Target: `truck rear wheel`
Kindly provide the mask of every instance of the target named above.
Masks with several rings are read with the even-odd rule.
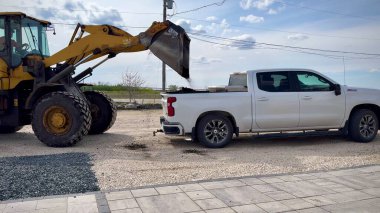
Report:
[[[211,148],[221,148],[225,146],[232,141],[233,132],[233,128],[231,123],[229,119],[222,115],[215,114],[207,115],[201,119],[197,127],[197,137],[200,142],[205,146]]]
[[[90,106],[92,121],[91,126],[89,132],[89,134],[101,134],[103,133],[112,127],[116,119],[117,114],[117,110],[116,106],[111,98],[104,94],[104,93],[92,91],[85,91],[84,93],[91,105]]]
[[[379,125],[378,119],[376,115],[373,111],[366,109],[360,109],[353,114],[350,120],[349,127],[349,134],[352,139],[357,142],[366,143],[372,141],[376,136],[378,132],[378,123]]]
[[[32,127],[35,134],[39,140],[48,146],[57,147],[63,147],[72,146],[82,139],[83,136],[87,134],[91,124],[91,116],[89,107],[85,100],[67,92],[53,92],[42,97],[35,107],[32,113]]]
[[[22,126],[15,126],[17,127],[9,126],[0,126],[0,134],[9,134],[14,133],[22,129],[24,127]]]

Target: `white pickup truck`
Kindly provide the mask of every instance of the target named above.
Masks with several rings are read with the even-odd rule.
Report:
[[[331,79],[315,71],[306,69],[272,69],[268,70],[256,70],[231,74],[228,87],[209,87],[207,91],[197,91],[190,89],[183,89],[179,91],[162,93],[162,102],[164,114],[160,119],[164,133],[172,135],[191,135],[193,139],[197,140],[207,147],[216,148],[223,147],[230,143],[234,133],[237,137],[241,133],[273,132],[292,131],[337,129],[357,142],[371,142],[377,135],[379,126],[380,110],[380,90],[371,89],[355,88],[340,85]]]

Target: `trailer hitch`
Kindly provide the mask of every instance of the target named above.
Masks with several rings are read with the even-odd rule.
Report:
[[[155,131],[153,131],[153,136],[156,136],[156,133],[162,133],[164,131],[162,129],[158,129]]]

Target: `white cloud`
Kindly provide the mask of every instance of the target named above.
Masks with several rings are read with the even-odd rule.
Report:
[[[274,15],[278,13],[278,11],[274,9],[269,9],[268,12],[269,15]]]
[[[376,72],[380,72],[380,68],[372,68],[368,71],[372,73]]]
[[[274,2],[275,4],[275,0],[241,0],[240,3],[240,7],[244,9],[245,10],[252,9],[250,8],[255,8],[261,10],[267,10]]]
[[[252,15],[247,15],[249,16],[242,16],[240,17],[240,21],[243,21],[251,23],[259,23],[264,22],[264,17],[260,17]]]
[[[200,33],[206,33],[205,29],[204,31],[204,26],[199,24],[192,28],[193,31]]]
[[[225,28],[223,29],[229,28],[230,25],[229,24],[226,19],[223,19],[221,22],[220,26],[222,27],[220,28]]]
[[[205,19],[208,21],[214,21],[218,20],[218,18],[214,16],[210,16]]]
[[[193,28],[190,20],[182,19],[180,19],[176,21],[175,24],[180,25],[186,32],[193,33],[206,33],[206,31],[204,29],[203,25],[198,25],[194,27]]]
[[[282,11],[285,10],[286,7],[284,3],[281,2],[282,5],[281,5],[274,9],[275,8],[271,8],[266,12],[270,15],[274,15],[277,14]]]
[[[72,0],[65,0],[67,1],[58,2],[55,4],[47,5],[43,8],[36,7],[32,13],[36,14],[36,16],[54,22],[75,23],[79,22],[87,24],[98,24],[123,25],[123,19],[121,15],[116,8],[108,7],[101,7],[97,4],[90,2],[86,1]],[[56,7],[62,7],[64,10],[57,10]]]
[[[222,33],[222,35],[230,34],[231,33],[236,33],[234,34],[239,33],[240,33],[240,30],[236,29],[227,28],[229,29],[224,29]]]
[[[309,36],[302,34],[291,34],[293,35],[289,35],[286,37],[290,40],[300,41],[305,40],[309,38]]]
[[[205,26],[205,29],[206,27],[208,33],[213,34],[220,34],[222,35],[233,32],[239,32],[239,30],[230,28],[230,24],[228,23],[227,19],[222,19],[219,23],[214,22],[210,24]]]
[[[239,36],[233,37],[232,37],[230,41],[225,44],[229,46],[235,48],[239,50],[246,50],[253,49],[255,46],[255,40],[253,36],[249,34],[244,34]]]
[[[240,3],[240,7],[245,10],[247,10],[251,8],[251,6],[252,0],[241,0]]]
[[[218,63],[222,62],[222,60],[218,58],[208,58],[204,56],[200,56],[202,57],[195,58],[191,58],[193,63],[200,64],[205,64]]]

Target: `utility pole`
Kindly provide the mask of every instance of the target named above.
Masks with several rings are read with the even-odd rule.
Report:
[[[166,66],[164,62],[162,62],[162,92],[165,92],[166,90]],[[167,0],[163,0],[163,20],[165,23],[166,19],[167,13],[166,15],[167,9],[166,4]]]
[[[163,20],[165,23],[167,16],[167,9],[172,9],[173,7],[173,0],[163,0]],[[162,91],[165,92],[166,90],[166,66],[164,62],[162,62]]]

